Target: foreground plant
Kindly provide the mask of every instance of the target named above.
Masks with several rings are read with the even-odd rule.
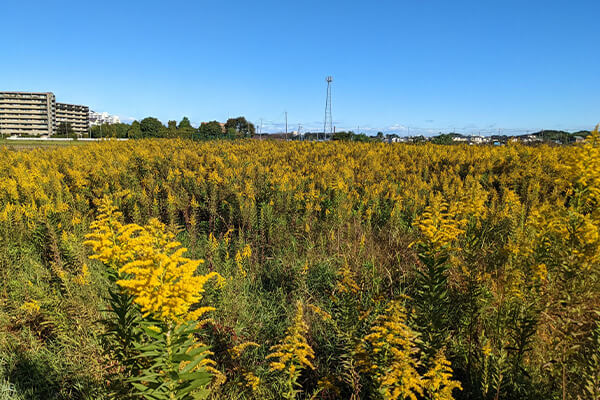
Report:
[[[462,388],[459,382],[451,380],[452,372],[450,364],[440,351],[436,357],[431,368],[422,375],[420,371],[425,367],[419,357],[418,334],[406,324],[407,316],[405,307],[398,301],[392,301],[384,314],[378,317],[371,329],[369,334],[365,336],[359,344],[357,351],[360,361],[360,366],[365,374],[372,376],[380,394],[386,400],[401,400],[406,399],[415,400],[424,397],[434,400],[451,400],[453,390]]]
[[[447,203],[442,203],[427,207],[423,214],[417,219],[414,225],[419,228],[423,238],[413,244],[423,267],[416,270],[416,280],[415,305],[421,339],[421,346],[431,358],[445,345],[449,335],[450,305],[450,297],[448,291],[447,277],[449,266],[449,254],[456,239],[465,232],[462,228],[465,220],[460,220],[455,212],[451,211]]]
[[[267,356],[267,359],[274,359],[270,364],[271,371],[281,371],[285,374],[286,390],[282,395],[285,399],[296,399],[296,394],[301,392],[295,388],[299,387],[298,380],[304,368],[315,369],[311,361],[314,357],[314,352],[306,340],[306,336],[308,332],[308,327],[303,318],[303,306],[301,302],[298,302],[294,322],[287,330],[287,334],[283,340],[282,343],[271,347],[272,353]]]
[[[143,227],[135,224],[122,225],[120,221],[121,215],[108,199],[103,199],[97,220],[91,224],[92,232],[87,237],[86,244],[92,248],[94,254],[90,258],[99,260],[109,267],[109,274],[116,285],[108,298],[110,315],[105,323],[108,329],[107,338],[110,352],[122,366],[128,383],[119,387],[118,395],[151,399],[196,399],[207,395],[207,386],[211,381],[214,363],[208,358],[210,352],[196,337],[201,324],[198,322],[205,313],[215,309],[211,307],[195,307],[202,298],[205,283],[213,277],[220,278],[219,274],[195,275],[201,260],[191,260],[182,256],[186,251],[156,218]]]

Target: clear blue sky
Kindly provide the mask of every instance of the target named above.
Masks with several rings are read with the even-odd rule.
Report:
[[[301,122],[305,129],[322,129],[326,89],[325,76],[333,75],[333,119],[337,129],[355,129],[374,134],[377,130],[404,133],[447,131],[451,130],[486,133],[515,130],[592,128],[600,119],[600,72],[597,59],[600,48],[600,0],[579,1],[483,0],[339,1],[61,1],[2,1],[0,8],[0,90],[53,91],[59,101],[85,104],[97,111],[106,111],[127,118],[157,117],[164,121],[188,116],[193,123],[242,115],[254,122],[264,119],[264,131],[279,131],[287,109],[291,129]]]

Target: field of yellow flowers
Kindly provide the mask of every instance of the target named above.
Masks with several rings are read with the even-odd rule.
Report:
[[[280,142],[252,140],[200,142],[155,139],[26,151],[0,150],[0,399],[398,399],[600,399],[600,139],[595,131],[582,146],[498,147],[416,144]]]

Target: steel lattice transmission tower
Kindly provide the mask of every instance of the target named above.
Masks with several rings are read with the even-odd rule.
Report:
[[[323,128],[324,136],[325,141],[329,133],[329,138],[333,138],[333,125],[332,121],[331,102],[331,84],[334,79],[330,76],[326,76],[327,88],[327,92],[325,108],[324,129]]]

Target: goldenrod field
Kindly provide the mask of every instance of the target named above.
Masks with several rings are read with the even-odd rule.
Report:
[[[554,147],[493,147],[324,142],[219,141],[147,140],[101,143],[22,152],[0,148],[0,399],[210,398],[215,399],[600,399],[600,143],[595,132],[584,146]]]

